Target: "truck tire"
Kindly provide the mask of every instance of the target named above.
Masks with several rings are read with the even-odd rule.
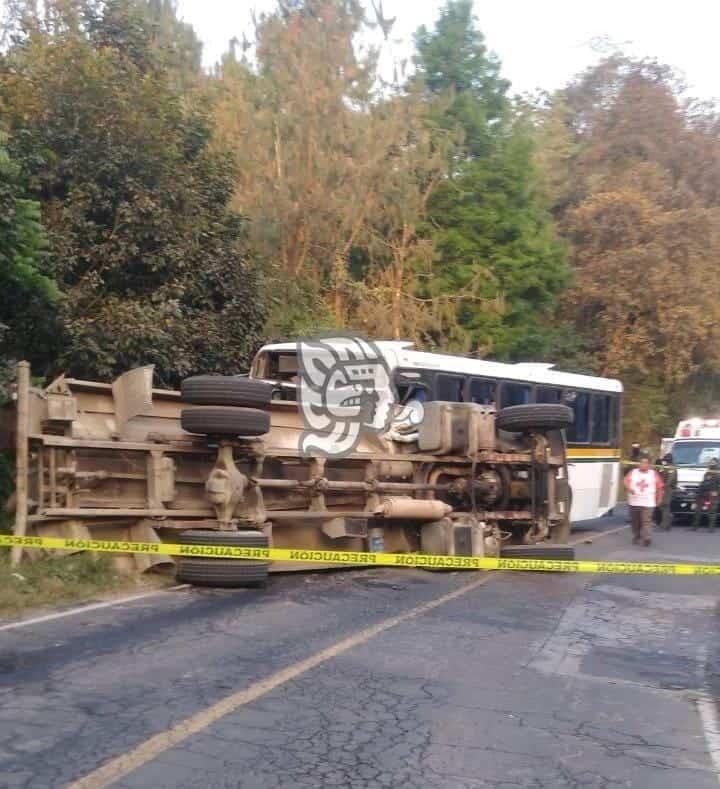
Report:
[[[267,382],[238,377],[215,375],[200,375],[184,379],[181,384],[181,391],[182,399],[189,403],[199,405],[232,406],[242,406],[265,409],[270,404],[273,386]]]
[[[190,433],[223,436],[238,436],[253,437],[262,435],[268,432],[270,428],[270,418],[269,413],[257,409],[222,406],[200,406],[190,409],[182,409],[181,414],[181,425],[184,430]]]
[[[177,558],[176,579],[180,582],[200,586],[224,588],[239,588],[263,585],[267,581],[269,561],[212,558],[204,557],[181,556]],[[216,545],[236,547],[251,547],[268,548],[268,537],[257,531],[246,530],[235,531],[191,530],[180,533],[179,543],[185,545]]]
[[[573,546],[546,544],[539,544],[535,545],[510,545],[502,547],[500,551],[500,558],[514,558],[543,559],[573,561],[575,558],[575,552]]]
[[[522,432],[534,430],[544,431],[562,429],[569,427],[574,423],[574,413],[570,407],[560,404],[530,404],[524,405],[511,406],[501,409],[496,418],[496,424],[498,428],[510,432]]]

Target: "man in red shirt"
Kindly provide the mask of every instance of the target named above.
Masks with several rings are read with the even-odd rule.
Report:
[[[626,475],[624,481],[630,513],[634,544],[650,545],[652,534],[652,516],[654,510],[662,500],[664,484],[662,478],[655,470],[650,468],[650,460],[648,454],[641,454],[638,466],[630,470]]]

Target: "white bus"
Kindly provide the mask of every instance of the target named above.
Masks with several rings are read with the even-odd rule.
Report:
[[[393,374],[401,402],[408,400],[419,387],[424,391],[425,399],[486,404],[494,404],[499,409],[509,406],[533,403],[564,403],[573,409],[576,423],[566,432],[569,479],[573,494],[571,520],[578,521],[600,517],[616,506],[621,477],[620,464],[622,383],[618,380],[555,371],[550,364],[528,363],[508,364],[453,355],[416,351],[411,342],[379,340],[376,344]],[[298,371],[296,342],[265,345],[254,358],[250,376],[278,382],[294,400],[294,384]]]

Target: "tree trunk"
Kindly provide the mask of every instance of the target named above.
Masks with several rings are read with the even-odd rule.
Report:
[[[393,339],[398,340],[402,339],[401,334],[402,291],[404,278],[404,254],[400,252],[395,255],[396,260],[395,267],[394,285],[392,301],[392,329]]]

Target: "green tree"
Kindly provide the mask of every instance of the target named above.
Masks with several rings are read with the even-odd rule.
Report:
[[[531,134],[507,97],[508,83],[500,77],[500,62],[487,50],[482,33],[477,29],[470,0],[449,0],[432,32],[421,27],[416,37],[418,77],[423,80],[430,101],[438,104],[437,122],[457,133],[457,143],[451,155],[449,174],[429,200],[429,232],[436,248],[435,277],[428,285],[428,294],[470,292],[476,298],[458,301],[458,321],[468,334],[473,351],[503,358],[524,359],[542,356],[548,345],[547,318],[568,279],[564,245],[558,240],[534,161]]]
[[[301,3],[284,4],[258,18],[255,38],[257,65],[237,61],[233,50],[224,57],[218,73],[218,97],[214,114],[222,142],[232,148],[240,165],[234,204],[250,217],[253,244],[273,268],[271,329],[288,328],[288,318],[313,305],[312,314],[298,320],[299,328],[311,323],[343,325],[345,318],[344,275],[351,250],[359,242],[374,201],[376,177],[388,144],[372,111],[375,56],[360,57],[355,51],[352,42],[365,23],[362,9],[356,0],[307,0]]]
[[[558,176],[550,189],[559,226],[571,245],[574,282],[561,301],[559,315],[571,322],[577,348],[592,357],[594,372],[621,377],[626,384],[625,433],[629,440],[648,442],[670,428],[694,406],[710,404],[720,373],[720,281],[717,276],[717,260],[720,253],[719,125],[716,109],[686,101],[672,70],[652,60],[635,60],[616,53],[594,66],[545,103],[536,116],[536,137],[539,155]]]
[[[487,49],[483,35],[476,27],[472,9],[472,0],[447,0],[432,31],[422,25],[415,35],[416,56],[415,61],[418,74],[431,98],[446,95],[450,99],[439,105],[437,120],[450,130],[460,129],[462,133],[455,153],[459,159],[482,157],[492,152],[495,147],[494,128],[507,118],[509,110],[507,95],[510,83],[500,76],[501,67],[498,58]]]
[[[420,91],[395,85],[378,91],[377,53],[355,48],[356,38],[366,27],[362,6],[355,0],[308,0],[280,4],[276,10],[259,18],[256,30],[257,63],[240,62],[232,51],[226,55],[218,72],[218,98],[215,108],[216,124],[224,144],[232,146],[240,164],[235,204],[250,217],[253,243],[272,266],[273,307],[268,331],[289,334],[307,329],[351,326],[375,336],[407,336],[424,340],[431,325],[436,335],[441,327],[435,311],[441,300],[419,298],[415,292],[416,267],[426,259],[431,242],[419,236],[429,195],[446,168],[439,154],[444,134],[427,123],[427,108]]]
[[[40,204],[27,198],[19,167],[8,155],[6,137],[0,133],[0,290],[3,296],[0,302],[0,404],[7,396],[7,385],[12,376],[11,363],[20,358],[46,361],[53,315],[53,309],[59,295],[55,282],[43,273],[47,242],[45,230],[42,224]]]
[[[13,152],[24,171],[32,195],[40,202],[49,240],[48,266],[64,295],[58,312],[62,346],[55,365],[77,375],[109,377],[136,364],[155,363],[161,380],[170,385],[194,371],[234,372],[246,365],[258,341],[264,314],[258,294],[258,272],[250,260],[244,219],[229,207],[236,181],[233,155],[212,144],[212,130],[206,98],[199,90],[186,89],[192,58],[180,57],[180,65],[172,65],[178,52],[188,52],[188,31],[176,24],[181,39],[173,50],[172,23],[158,23],[158,9],[140,0],[87,1],[82,3],[48,2],[41,17],[30,2],[17,15],[10,48],[0,58],[0,96]],[[171,6],[161,6],[166,18]]]

